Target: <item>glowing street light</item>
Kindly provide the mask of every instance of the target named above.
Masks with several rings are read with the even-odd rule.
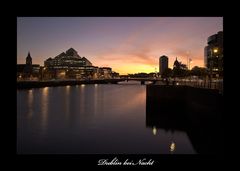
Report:
[[[170,147],[170,152],[174,152],[176,147],[176,146],[175,142],[171,142]]]
[[[153,135],[156,135],[157,134],[157,130],[155,126],[154,126],[152,130],[153,131]]]
[[[191,63],[193,63],[192,59],[190,57],[189,62],[189,71],[191,68],[190,67]]]
[[[218,49],[216,48],[212,51],[215,53],[219,52],[218,51]]]

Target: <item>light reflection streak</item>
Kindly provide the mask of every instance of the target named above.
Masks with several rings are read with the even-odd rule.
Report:
[[[153,126],[152,132],[153,130],[153,135],[156,135],[157,134],[157,130],[155,126]]]
[[[85,105],[84,107],[85,96],[84,98],[85,92],[85,85],[83,84],[81,84],[80,91],[80,95],[79,93],[80,99],[80,113],[84,113],[85,111],[84,109]]]
[[[29,108],[28,114],[28,118],[31,119],[33,114],[33,90],[29,90],[28,93],[28,110]]]
[[[175,142],[171,142],[170,147],[170,151],[172,154],[175,150],[176,146]]]
[[[69,99],[70,88],[71,88],[69,85],[65,87],[66,91],[65,90],[66,94],[65,92],[65,99],[64,97],[65,101],[65,114],[67,121],[69,118],[70,113],[69,109],[70,111],[69,105],[69,101],[70,97]]]
[[[95,116],[97,110],[95,109],[98,109],[98,93],[99,89],[98,88],[98,84],[95,84],[94,87],[94,103],[93,106],[94,104],[93,112]]]
[[[48,100],[49,96],[49,89],[50,88],[46,87],[42,89],[42,98],[41,102],[42,116],[42,129],[44,133],[47,129],[48,115],[48,111],[49,103],[48,105],[49,99]]]

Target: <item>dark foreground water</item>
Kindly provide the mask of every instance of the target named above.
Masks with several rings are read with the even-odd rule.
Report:
[[[116,154],[188,154],[195,154],[196,152],[191,142],[187,133],[183,131],[159,129],[157,126],[147,124],[146,119],[149,115],[146,111],[146,86],[142,85],[80,85],[78,86],[54,87],[26,90],[17,90],[17,150],[18,154]]]

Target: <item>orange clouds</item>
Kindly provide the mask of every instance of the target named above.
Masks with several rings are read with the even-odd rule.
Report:
[[[169,66],[171,69],[177,56],[180,62],[187,64],[187,59],[191,58],[193,62],[190,66],[204,66],[204,48],[207,44],[207,39],[210,35],[214,34],[223,29],[222,21],[223,17],[119,17],[83,18],[79,17],[74,19],[64,18],[53,19],[45,18],[44,21],[36,18],[27,19],[25,24],[22,22],[18,22],[18,63],[25,63],[25,56],[29,49],[33,58],[33,63],[38,63],[42,65],[44,60],[50,57],[58,55],[63,50],[72,47],[78,51],[80,56],[84,56],[90,60],[94,65],[99,67],[106,66],[110,67],[121,74],[143,72],[154,72],[155,68],[159,69],[159,57],[165,55],[169,57]],[[42,27],[46,29],[37,29]],[[38,30],[37,35],[35,30]],[[37,41],[32,41],[36,39]]]
[[[163,43],[156,38],[151,40],[152,42],[147,39],[140,39],[143,41],[139,42],[141,35],[135,33],[134,36],[130,36],[130,38],[127,38],[125,42],[114,49],[107,50],[99,55],[96,55],[94,59],[94,64],[99,65],[107,65],[112,67],[116,71],[120,72],[120,74],[132,73],[143,72],[154,72],[155,68],[159,69],[159,57],[166,54],[169,58],[169,67],[172,68],[174,62],[176,57],[183,63],[187,64],[187,57],[192,58],[194,65],[203,66],[203,50],[204,46],[198,51],[194,49],[190,51],[184,46],[183,42],[182,44],[178,43],[181,42],[181,39],[177,39]]]

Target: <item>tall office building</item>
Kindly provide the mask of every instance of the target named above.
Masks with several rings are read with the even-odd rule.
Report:
[[[205,66],[212,75],[213,73],[213,76],[222,76],[223,68],[223,31],[219,31],[218,33],[210,36],[207,41],[208,45],[204,48],[204,62]]]
[[[164,55],[160,57],[159,60],[159,72],[161,76],[162,74],[168,67],[168,57]]]

